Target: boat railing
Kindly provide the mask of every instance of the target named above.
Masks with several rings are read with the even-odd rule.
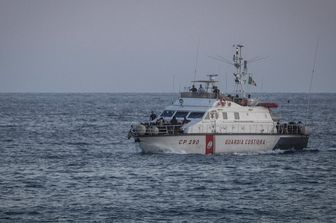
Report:
[[[301,123],[293,123],[289,122],[291,123],[279,123],[276,125],[277,133],[280,134],[300,135],[305,134],[305,126]]]
[[[249,125],[238,123],[234,124],[224,125],[219,126],[213,125],[204,125],[199,129],[199,133],[239,133],[237,134],[246,133],[253,133],[276,134],[301,135],[305,134],[305,128],[303,124],[299,123],[280,123],[272,125],[266,125],[259,127],[259,128],[253,125]],[[145,135],[177,135],[185,133],[182,128],[183,124],[181,123],[175,124],[167,124],[167,123],[160,125],[153,123],[151,123],[146,126],[146,130]]]
[[[297,135],[301,135],[306,134],[305,127],[302,123],[285,123],[269,125],[260,125],[262,126],[249,125],[238,123],[234,123],[236,124],[222,125],[218,126],[214,125],[209,125],[205,126],[205,129],[201,127],[201,131],[204,130],[205,132],[218,133],[259,133],[280,134]]]
[[[163,125],[152,125],[147,128],[146,133],[148,135],[176,135],[184,133],[182,132],[184,131],[180,128],[184,125],[182,124],[178,124],[174,125],[170,124],[165,124]]]
[[[245,133],[249,134],[258,133],[263,133],[267,134],[268,133],[272,133],[272,134],[276,133],[276,129],[275,126],[271,125],[264,125],[260,126],[245,124],[247,123],[230,123],[232,124],[216,125],[208,125],[205,130],[205,131],[209,131],[213,133],[226,133],[224,134],[236,133],[240,134]]]
[[[184,98],[204,98],[217,99],[221,97],[222,95],[218,93],[201,92],[181,92],[181,97]]]

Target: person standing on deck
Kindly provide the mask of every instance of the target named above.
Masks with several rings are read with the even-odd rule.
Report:
[[[152,121],[157,118],[157,116],[152,110],[150,116],[150,121]]]
[[[189,90],[194,93],[195,92],[197,92],[197,88],[194,86],[196,85],[192,85],[192,88]]]
[[[198,90],[199,93],[204,93],[205,91],[201,83]]]

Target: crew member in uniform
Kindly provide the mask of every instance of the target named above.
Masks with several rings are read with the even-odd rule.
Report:
[[[195,92],[197,92],[197,88],[193,85],[192,84],[192,88],[189,90],[194,93]]]
[[[205,91],[201,83],[198,90],[199,93],[204,93]]]
[[[157,118],[157,115],[152,111],[151,110],[150,120],[152,121]]]

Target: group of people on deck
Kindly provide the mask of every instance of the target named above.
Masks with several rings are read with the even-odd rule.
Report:
[[[150,116],[150,121],[152,122],[156,120],[156,124],[160,126],[162,126],[166,124],[175,125],[182,125],[187,123],[191,121],[189,120],[185,117],[184,118],[182,121],[176,119],[176,116],[173,116],[173,117],[169,122],[168,124],[161,116],[158,120],[157,117],[157,116],[152,110]]]
[[[190,89],[191,92],[196,93],[196,92],[200,93],[204,93],[205,91],[205,90],[202,85],[201,83],[198,89],[194,86],[196,85],[192,85],[192,87]]]
[[[201,83],[198,89],[194,86],[196,85],[192,85],[191,89],[190,87],[190,92],[195,93],[202,93],[206,92]],[[220,91],[217,86],[213,86],[213,92],[216,96],[217,97],[219,96],[220,92]]]
[[[185,117],[184,118],[182,121],[177,120],[176,117],[177,116],[172,116],[174,117],[170,120],[170,124],[173,125],[181,125],[182,123],[182,125],[187,123],[191,121],[189,120]]]

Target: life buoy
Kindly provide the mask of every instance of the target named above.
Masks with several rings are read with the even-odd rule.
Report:
[[[179,100],[180,105],[182,105],[184,101],[183,100],[181,97]]]

